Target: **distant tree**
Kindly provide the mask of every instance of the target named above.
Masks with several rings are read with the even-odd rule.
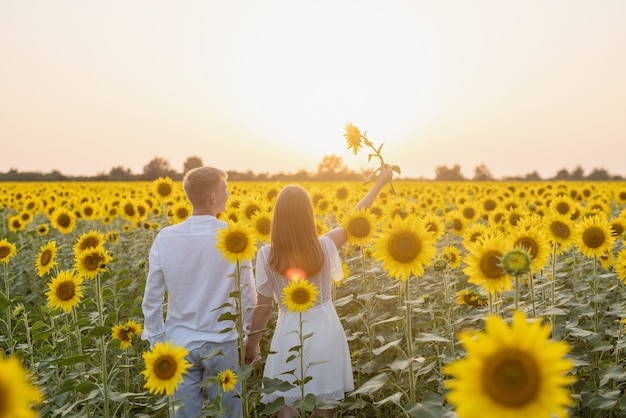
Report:
[[[462,174],[460,165],[456,164],[450,168],[446,166],[439,166],[435,168],[435,181],[461,181],[466,179]]]
[[[584,179],[585,175],[584,174],[584,170],[581,166],[577,166],[572,172],[570,175],[570,179],[573,180],[579,181]]]
[[[493,180],[493,177],[490,171],[486,166],[485,164],[482,164],[476,167],[475,167],[473,180],[476,181],[489,181]]]
[[[319,180],[335,180],[348,173],[348,168],[344,166],[342,158],[336,155],[328,155],[323,157],[322,161],[318,165],[317,176]]]
[[[570,174],[567,169],[563,168],[564,169],[559,170],[553,179],[556,180],[569,180],[570,178]]]
[[[121,166],[115,166],[110,170],[109,177],[111,180],[118,181],[123,181],[132,178],[132,173],[130,169],[129,168],[125,168]]]
[[[541,178],[537,171],[533,171],[533,172],[526,174],[524,178],[527,181],[537,181],[541,180]]]
[[[609,180],[612,178],[611,177],[607,170],[603,168],[596,168],[588,175],[587,175],[586,179],[592,181],[604,181]]]
[[[195,156],[191,156],[186,159],[186,160],[183,165],[183,175],[187,174],[192,169],[201,167],[204,165],[202,159],[199,157]]]
[[[171,166],[169,162],[165,159],[161,157],[154,157],[150,162],[143,167],[143,176],[145,180],[155,180],[161,177],[168,177],[172,178],[177,177],[177,173]]]

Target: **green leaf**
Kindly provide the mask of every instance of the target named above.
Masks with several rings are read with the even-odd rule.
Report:
[[[614,380],[617,382],[622,382],[626,380],[626,371],[623,366],[612,366],[605,369],[601,369],[598,374],[600,378],[599,387],[602,387],[607,384],[610,380]]]
[[[376,356],[380,355],[382,353],[388,349],[392,347],[396,347],[404,340],[401,338],[394,341],[390,342],[383,346],[373,350],[372,353]]]
[[[354,396],[358,394],[370,394],[375,392],[381,388],[387,383],[388,379],[387,374],[383,372],[376,376],[370,379],[354,391],[350,393],[350,396]]]
[[[312,394],[307,394],[303,400],[296,400],[293,405],[294,408],[299,409],[310,412],[314,410],[316,405],[316,396]]]
[[[449,339],[442,337],[438,335],[427,333],[420,333],[418,338],[416,338],[416,341],[421,342],[436,342],[449,343],[450,341]]]

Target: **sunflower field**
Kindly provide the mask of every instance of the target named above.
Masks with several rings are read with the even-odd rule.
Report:
[[[345,277],[334,287],[334,301],[350,346],[355,387],[335,408],[337,417],[453,417],[496,416],[519,417],[626,417],[626,337],[626,185],[622,182],[423,182],[394,180],[393,187],[386,186],[368,212],[352,210],[369,188],[369,184],[342,182],[304,183],[313,200],[320,234],[341,224],[348,230],[348,242],[340,251]],[[141,306],[151,242],[162,227],[185,220],[192,212],[179,183],[163,177],[153,182],[0,183],[0,345],[5,353],[0,359],[0,417],[168,417],[169,396],[149,390],[145,364],[155,357],[146,341],[141,340],[142,318]],[[249,230],[253,265],[256,248],[268,243],[274,199],[284,184],[264,182],[231,182],[227,211],[219,216]],[[240,380],[247,416],[272,416],[280,405],[260,403],[260,394],[283,386],[283,381],[262,381],[262,362],[243,367],[239,375],[229,370],[207,381],[229,391]],[[308,394],[299,406],[303,416],[309,416],[319,401]],[[204,416],[221,416],[219,405],[205,404]],[[262,355],[267,356],[270,331],[262,339]]]

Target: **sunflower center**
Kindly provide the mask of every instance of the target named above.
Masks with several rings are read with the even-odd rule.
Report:
[[[259,232],[259,233],[263,235],[267,235],[270,234],[271,228],[271,222],[269,219],[265,218],[261,218],[257,220],[256,224],[256,228]]]
[[[84,258],[84,262],[83,265],[89,270],[96,270],[100,267],[101,257],[96,254],[92,255],[89,255]]]
[[[130,217],[136,216],[135,215],[136,213],[135,208],[132,204],[128,203],[129,204],[125,204],[123,208],[124,213]]]
[[[56,289],[56,294],[59,299],[63,301],[67,301],[72,299],[75,294],[75,286],[73,282],[69,281],[66,281],[59,284]]]
[[[436,224],[433,222],[427,222],[425,225],[427,231],[431,232],[436,234],[438,232],[438,228]]]
[[[154,366],[154,373],[158,379],[163,380],[168,380],[172,378],[176,373],[177,365],[175,358],[169,355],[163,355],[156,359]]]
[[[170,184],[166,183],[160,183],[157,188],[157,192],[160,196],[165,197],[169,196],[172,192],[172,188]]]
[[[463,228],[463,224],[459,219],[455,219],[452,221],[453,229],[456,231],[461,231]]]
[[[63,213],[64,214],[60,214],[57,219],[57,223],[62,227],[64,228],[68,228],[69,227],[71,223],[71,219],[70,218],[67,214]]]
[[[81,244],[80,248],[83,250],[90,248],[96,248],[100,243],[98,239],[94,237],[86,237]]]
[[[184,219],[188,217],[189,213],[188,209],[184,207],[183,207],[176,209],[176,216],[181,219]]]
[[[371,230],[370,224],[367,219],[361,217],[353,219],[349,222],[348,229],[349,233],[355,237],[359,238],[363,238],[368,236]]]
[[[226,246],[229,252],[236,253],[244,252],[248,245],[248,237],[244,233],[238,232],[233,232],[228,235],[226,242]]]
[[[554,221],[550,226],[550,230],[552,234],[556,237],[560,239],[568,239],[571,233],[570,227],[565,223],[561,221]]]
[[[248,219],[250,219],[256,212],[260,212],[261,210],[259,206],[255,204],[250,204],[246,207],[245,212],[245,214]]]
[[[49,264],[52,259],[52,254],[50,250],[49,249],[45,249],[47,250],[43,251],[40,257],[40,262],[42,266],[45,266]]]
[[[480,269],[484,276],[490,279],[499,279],[505,274],[503,270],[500,265],[500,259],[502,255],[499,251],[492,250],[485,253],[480,260]]]
[[[582,240],[586,246],[593,249],[598,248],[604,243],[605,239],[605,235],[602,229],[598,227],[590,227],[585,230],[582,235]]]
[[[517,246],[522,248],[528,251],[532,259],[535,259],[538,253],[539,249],[539,247],[536,241],[530,237],[523,237],[516,241],[514,246]]]
[[[0,246],[0,259],[4,259],[5,258],[9,255],[10,251],[10,248],[6,246]]]
[[[408,232],[402,232],[391,237],[388,248],[390,254],[393,259],[401,263],[408,263],[414,260],[418,255],[422,249],[422,245],[420,240],[415,234]]]
[[[495,202],[492,200],[488,200],[484,203],[483,207],[486,211],[490,211],[494,210],[497,206]]]
[[[294,289],[291,295],[291,298],[293,302],[299,305],[306,304],[308,303],[310,299],[310,295],[308,290],[305,288],[296,288],[298,289]]]
[[[562,214],[566,214],[570,211],[570,207],[568,203],[564,202],[559,202],[555,207],[556,211]]]
[[[472,219],[475,217],[476,213],[474,209],[472,208],[464,208],[462,214],[463,212],[463,216],[468,219]]]
[[[620,224],[618,223],[614,223],[611,227],[611,232],[612,236],[621,236],[624,231],[624,227]]]
[[[494,354],[485,364],[485,368],[482,377],[482,383],[486,394],[495,402],[506,407],[515,408],[524,406],[536,399],[541,390],[541,383],[539,370],[535,360],[530,354],[517,349],[512,348],[502,350]]]

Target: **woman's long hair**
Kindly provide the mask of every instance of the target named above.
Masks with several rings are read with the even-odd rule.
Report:
[[[298,269],[309,277],[316,275],[321,270],[324,260],[324,255],[320,244],[315,222],[313,206],[309,195],[305,189],[298,185],[289,185],[284,187],[278,195],[274,206],[270,237],[271,248],[268,260],[269,266],[277,272],[287,275],[288,269]]]

